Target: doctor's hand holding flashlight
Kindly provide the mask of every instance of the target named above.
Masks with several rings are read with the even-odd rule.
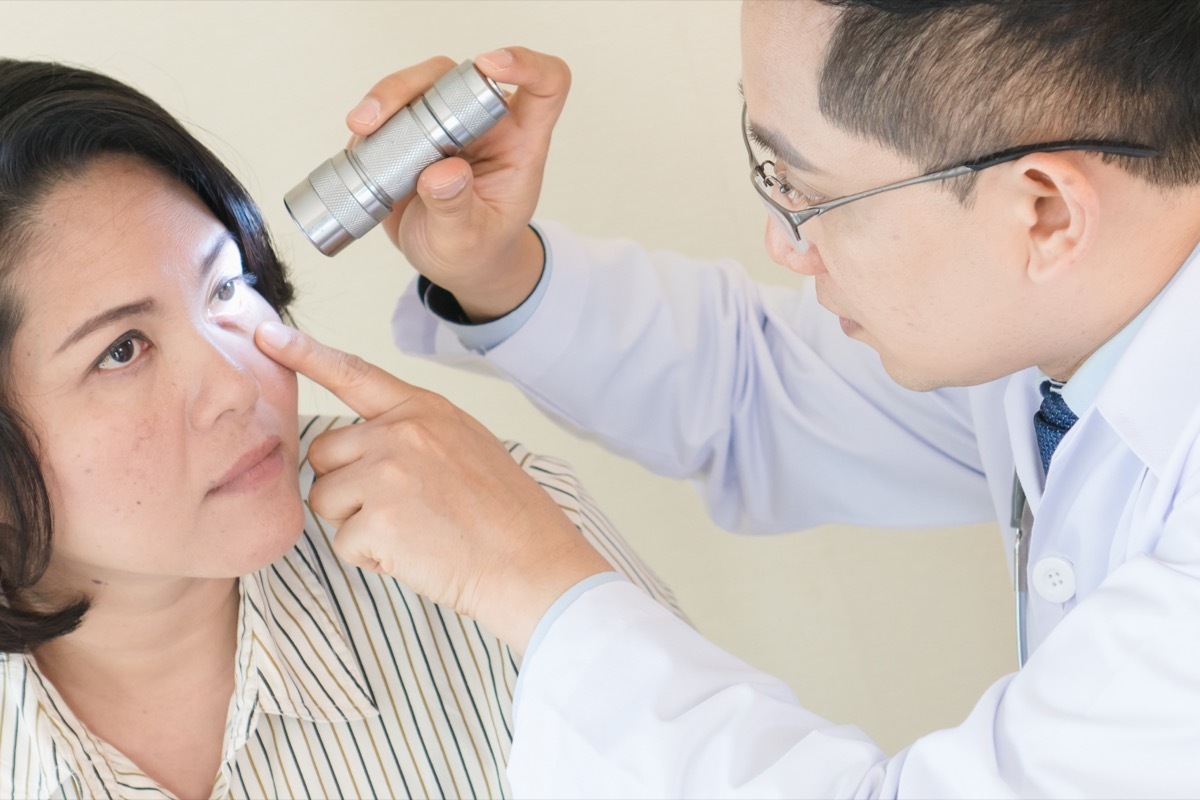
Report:
[[[483,54],[474,59],[478,70],[493,81],[518,87],[507,99],[509,114],[463,152],[470,160],[453,156],[427,166],[418,180],[416,194],[397,202],[382,226],[417,270],[457,299],[470,322],[480,322],[500,317],[521,303],[533,290],[541,275],[544,255],[540,241],[529,225],[538,199],[552,130],[563,107],[570,84],[570,73],[563,60],[516,46]],[[449,58],[434,58],[382,79],[347,116],[347,123],[357,137],[372,134],[408,103],[419,97],[455,65]]]

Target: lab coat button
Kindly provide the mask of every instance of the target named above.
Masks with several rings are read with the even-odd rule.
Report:
[[[1075,576],[1071,563],[1063,558],[1055,556],[1049,556],[1038,561],[1033,570],[1032,581],[1034,588],[1040,596],[1048,602],[1057,603],[1064,603],[1075,595]]]

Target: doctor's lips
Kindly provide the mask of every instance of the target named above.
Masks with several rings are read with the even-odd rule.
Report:
[[[208,495],[246,491],[258,488],[274,479],[283,468],[283,459],[280,447],[282,440],[278,437],[271,437],[243,454],[224,475],[219,478],[209,490]]]
[[[857,332],[862,330],[862,326],[854,320],[844,316],[826,306],[826,309],[838,317],[840,326],[844,334],[850,336]]]
[[[849,336],[857,332],[862,330],[862,326],[854,320],[844,316],[825,302],[821,295],[822,294],[819,285],[816,290],[818,303],[826,310],[838,317],[839,323],[843,333]]]

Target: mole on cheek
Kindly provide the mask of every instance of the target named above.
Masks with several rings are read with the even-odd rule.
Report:
[[[141,450],[142,446],[154,439],[156,427],[156,419],[152,417],[135,422],[133,426],[133,451]]]
[[[73,463],[81,465],[82,474],[89,475],[93,473],[93,467],[90,465],[91,459],[88,454],[83,451],[77,451],[71,458]]]

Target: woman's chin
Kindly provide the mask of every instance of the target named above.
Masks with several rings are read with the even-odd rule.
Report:
[[[240,576],[263,569],[281,558],[294,548],[304,532],[305,521],[303,504],[297,491],[288,503],[274,502],[260,506],[239,525],[236,541],[230,543],[228,552],[232,559],[227,564],[231,576]]]

